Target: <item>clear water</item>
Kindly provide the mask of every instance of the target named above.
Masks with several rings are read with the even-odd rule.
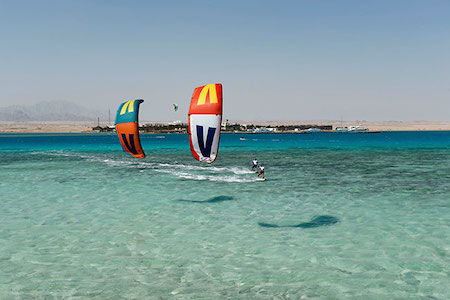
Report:
[[[254,135],[222,134],[219,159],[211,166],[197,162],[191,157],[187,135],[143,135],[142,141],[148,157],[138,161],[122,151],[114,134],[0,134],[0,299],[355,299],[450,299],[450,132],[387,132],[376,134],[269,134]],[[267,181],[261,183],[249,169],[254,157],[265,164]]]

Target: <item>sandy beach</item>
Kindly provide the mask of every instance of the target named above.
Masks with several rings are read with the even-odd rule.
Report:
[[[73,122],[0,122],[0,133],[73,133],[92,132],[92,128],[98,124],[95,122],[77,122],[71,121]],[[102,126],[107,125],[101,123]]]
[[[450,130],[450,121],[434,122],[436,121],[413,121],[409,122],[395,121],[383,121],[377,122],[373,121],[332,121],[328,122],[324,121],[319,122],[315,121],[281,122],[277,122],[256,122],[253,124],[264,125],[296,125],[305,124],[328,125],[332,125],[333,129],[337,127],[360,125],[365,127],[372,131],[431,131]],[[0,133],[86,133],[93,132],[91,127],[98,126],[96,122],[73,122],[0,122]],[[100,123],[101,126],[105,126],[109,124],[105,123]]]

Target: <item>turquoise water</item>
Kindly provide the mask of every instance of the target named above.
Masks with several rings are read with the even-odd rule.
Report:
[[[219,159],[210,166],[194,161],[190,153],[187,135],[143,135],[142,141],[148,157],[138,161],[122,151],[114,134],[0,134],[0,299],[338,299],[450,299],[450,132],[383,132],[378,134],[222,134]],[[254,157],[265,164],[267,181],[261,182],[248,170]]]

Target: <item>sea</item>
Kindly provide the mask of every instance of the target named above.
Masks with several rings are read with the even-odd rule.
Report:
[[[195,161],[190,152],[188,134],[142,134],[141,139],[147,158],[135,159],[123,151],[115,134],[0,134],[0,299],[357,299],[450,299],[450,131],[430,132],[386,132],[366,134],[334,133],[288,134],[222,134],[218,158],[212,165]],[[265,165],[265,181],[261,181],[250,169],[254,158]]]

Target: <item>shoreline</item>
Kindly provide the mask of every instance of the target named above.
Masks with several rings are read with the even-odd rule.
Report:
[[[385,131],[450,131],[450,121],[443,121],[439,122],[429,121],[414,121],[410,122],[392,121],[377,121],[379,122],[357,121],[352,122],[350,121],[338,122],[332,121],[328,122],[324,121],[320,122],[306,121],[300,121],[296,122],[254,122],[255,125],[270,126],[291,125],[314,124],[320,125],[323,124],[332,125],[334,130],[337,127],[346,127],[354,125],[360,125],[367,128],[372,132]],[[69,122],[7,122],[2,121],[0,124],[0,133],[96,133],[92,128],[96,126],[97,122],[77,122],[75,121]],[[248,133],[244,131],[235,131],[239,134]],[[279,133],[296,133],[292,131],[278,132]],[[169,133],[167,132],[152,132],[156,134]],[[101,126],[105,126],[110,125],[106,123],[100,123]],[[234,131],[223,131],[232,133]]]

